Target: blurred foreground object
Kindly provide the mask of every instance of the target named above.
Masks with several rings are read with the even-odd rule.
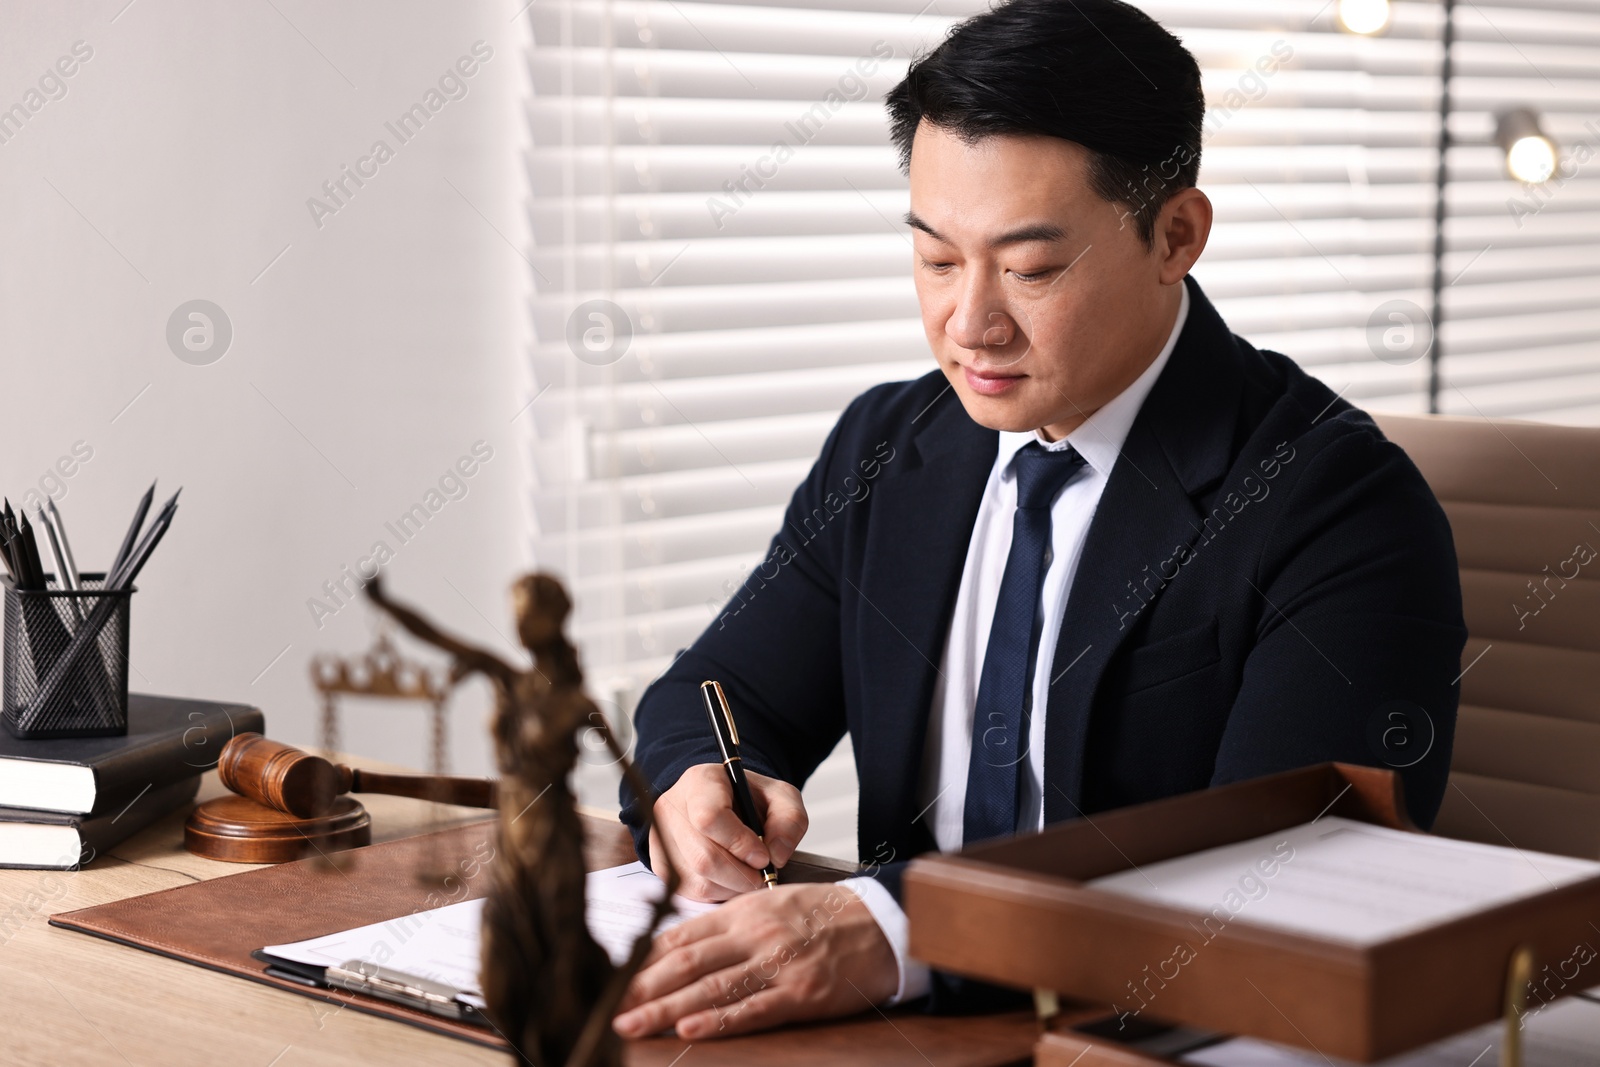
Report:
[[[598,729],[629,783],[641,797],[654,798],[652,790],[619,747],[599,709],[583,691],[577,653],[562,631],[572,605],[562,585],[552,576],[534,573],[516,580],[511,590],[519,637],[535,661],[531,670],[516,669],[493,654],[443,633],[416,612],[389,599],[376,578],[366,588],[367,595],[411,634],[454,655],[453,682],[477,671],[495,683],[496,705],[492,727],[500,776],[497,851],[484,910],[482,986],[490,1014],[510,1042],[537,1067],[621,1067],[622,1043],[609,1024],[630,980],[641,964],[660,921],[670,912],[679,878],[668,862],[657,861],[666,890],[625,965],[617,968],[586,927],[583,830],[567,781],[578,757],[579,733]]]

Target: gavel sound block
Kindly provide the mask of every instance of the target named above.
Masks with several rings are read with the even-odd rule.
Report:
[[[201,803],[184,825],[186,849],[211,859],[250,863],[273,863],[362,846],[371,842],[370,817],[359,802],[344,794],[365,792],[402,796],[472,807],[493,808],[496,804],[495,782],[483,779],[381,774],[333,764],[322,758],[253,733],[240,733],[226,744],[218,761],[219,778],[235,795]]]

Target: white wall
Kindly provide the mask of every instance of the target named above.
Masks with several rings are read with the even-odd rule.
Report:
[[[391,590],[476,640],[510,655],[506,584],[526,563],[521,409],[526,401],[521,153],[519,3],[152,0],[52,3],[0,0],[0,108],[42,103],[0,148],[0,489],[15,503],[81,440],[93,456],[61,484],[58,498],[83,569],[108,564],[140,492],[159,475],[158,502],[182,485],[181,506],[173,528],[139,581],[132,622],[133,689],[250,702],[265,709],[270,734],[295,744],[316,742],[316,701],[306,675],[311,654],[361,649],[371,636],[371,613],[354,604],[317,624],[307,602],[382,539],[395,553],[384,571]],[[345,714],[344,747],[364,755],[419,765],[426,757],[421,709],[372,705]],[[195,297],[216,302],[233,322],[233,342],[220,361],[200,367],[177,359],[164,336],[172,310]],[[386,529],[481,439],[494,455],[407,545]],[[407,144],[385,129],[481,39],[493,53]],[[452,740],[457,771],[487,771],[487,688],[479,681],[457,698]],[[306,203],[383,138],[395,155],[318,228]],[[54,99],[26,95],[79,40],[91,51]]]

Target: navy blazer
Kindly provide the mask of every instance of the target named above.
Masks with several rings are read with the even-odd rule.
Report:
[[[1230,331],[1191,277],[1191,310],[1174,350],[1134,422],[1091,523],[1052,656],[1044,752],[1044,815],[1048,823],[1329,760],[1400,767],[1412,818],[1431,826],[1447,784],[1465,633],[1453,540],[1446,517],[1417,468],[1366,416],[1280,354],[1256,349]],[[997,453],[998,435],[971,420],[941,372],[873,388],[846,408],[791,502],[767,556],[710,626],[644,693],[637,709],[637,763],[662,792],[691,765],[720,761],[697,690],[702,679],[720,679],[735,709],[747,768],[800,786],[848,731],[859,778],[858,854],[897,896],[903,862],[934,845],[919,816],[917,787],[933,689],[980,500]],[[623,817],[648,863],[638,803],[624,786]]]

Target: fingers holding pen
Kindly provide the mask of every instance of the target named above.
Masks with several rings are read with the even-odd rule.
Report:
[[[747,772],[746,776],[762,821],[765,848],[773,864],[780,869],[787,864],[809,827],[809,822],[800,791],[789,783],[752,772]]]

